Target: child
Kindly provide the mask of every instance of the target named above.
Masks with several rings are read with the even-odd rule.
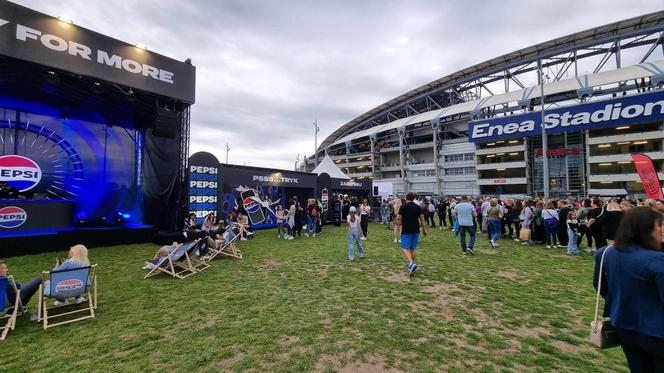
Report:
[[[288,236],[284,229],[283,225],[285,218],[285,214],[283,209],[281,205],[277,205],[276,215],[276,220],[278,232],[278,238],[282,238],[282,235],[287,240]]]
[[[580,235],[579,230],[579,226],[576,215],[575,211],[570,211],[567,216],[567,224],[568,242],[567,255],[579,255],[579,252],[577,244],[577,239]]]
[[[354,244],[357,244],[360,259],[364,259],[364,255],[363,248],[361,243],[359,231],[359,227],[360,219],[356,215],[356,208],[351,205],[347,219],[348,224],[349,228],[348,233],[348,257],[350,261],[354,261]]]

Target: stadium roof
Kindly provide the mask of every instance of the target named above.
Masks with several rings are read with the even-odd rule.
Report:
[[[581,48],[611,41],[617,38],[643,34],[648,32],[661,30],[664,26],[664,10],[640,16],[575,33],[503,55],[472,66],[436,80],[412,90],[370,110],[340,127],[327,137],[321,144],[319,149],[327,148],[334,143],[337,144],[374,133],[371,128],[360,131],[363,135],[351,134],[340,138],[351,129],[399,105],[405,104],[433,91],[443,89],[529,62],[569,52]],[[376,126],[383,127],[382,132],[388,126],[397,128],[408,121],[415,124],[406,117],[395,122]],[[473,102],[461,104],[456,110],[460,112],[467,112],[474,109]],[[588,75],[588,85],[592,86],[599,85],[593,81],[598,74],[601,78],[603,73]],[[515,101],[520,91],[504,93],[509,96],[509,101]],[[539,91],[531,88],[535,92],[528,97],[538,97]],[[487,106],[494,105],[493,97],[489,100]],[[566,82],[573,86],[574,82]],[[417,122],[425,121],[418,118]],[[504,96],[501,100],[508,99]]]
[[[457,104],[441,109],[426,112],[405,118],[399,119],[389,123],[372,127],[368,129],[352,133],[330,144],[335,145],[405,126],[434,120],[446,116],[466,113],[501,104],[523,100],[529,100],[540,97],[541,88],[538,86],[532,87]],[[546,84],[544,84],[544,96],[588,88],[659,75],[664,78],[664,60],[649,62],[619,69],[592,74],[581,75],[577,77]]]

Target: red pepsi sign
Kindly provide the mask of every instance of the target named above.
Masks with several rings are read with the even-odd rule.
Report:
[[[83,282],[79,279],[69,279],[62,281],[58,282],[55,287],[55,291],[58,295],[67,296],[74,296],[80,294],[83,287]]]
[[[0,209],[0,227],[5,228],[15,228],[23,224],[27,219],[27,215],[26,211],[19,207],[13,206],[8,206]]]
[[[7,155],[5,156],[0,156],[0,181],[4,181],[21,192],[23,192],[31,189],[38,185],[42,176],[41,170],[38,164],[29,158],[17,155]]]

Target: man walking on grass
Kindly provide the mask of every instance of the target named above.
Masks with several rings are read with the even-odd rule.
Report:
[[[456,204],[454,211],[455,216],[457,219],[459,227],[461,248],[464,255],[468,253],[475,255],[475,253],[473,249],[475,240],[475,231],[473,222],[473,218],[477,216],[476,208],[468,201],[468,196],[462,196],[460,203]],[[470,240],[467,247],[466,244],[466,231],[470,236]]]
[[[417,268],[415,261],[416,253],[416,249],[419,237],[419,229],[422,228],[422,233],[425,237],[427,234],[422,208],[414,202],[415,196],[411,191],[406,196],[406,203],[399,210],[397,217],[397,222],[401,224],[402,229],[401,236],[401,245],[404,254],[409,262],[408,269],[409,275],[412,276]]]

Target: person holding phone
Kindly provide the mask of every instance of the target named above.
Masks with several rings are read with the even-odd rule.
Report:
[[[61,262],[59,259],[56,259],[53,271],[56,271],[73,269],[90,266],[90,262],[88,258],[88,250],[83,244],[78,244],[71,247],[68,253],[68,259]],[[57,305],[67,304],[67,299],[56,298],[54,305],[59,306]],[[50,280],[44,283],[44,290],[47,296],[50,292]],[[76,298],[76,304],[87,301],[83,296]]]

